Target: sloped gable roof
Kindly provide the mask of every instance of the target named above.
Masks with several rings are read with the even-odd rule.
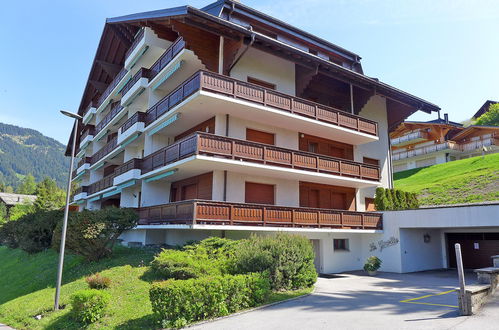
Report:
[[[0,201],[7,205],[8,206],[13,206],[18,204],[27,203],[31,203],[35,201],[37,197],[38,196],[32,195],[28,195],[9,193],[0,192]]]

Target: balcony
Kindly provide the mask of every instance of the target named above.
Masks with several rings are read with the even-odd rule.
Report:
[[[146,130],[153,129],[159,126],[176,112],[182,112],[183,118],[195,118],[199,121],[207,119],[218,113],[234,115],[242,119],[272,123],[277,126],[346,143],[358,145],[378,140],[378,127],[376,122],[330,107],[261,87],[257,85],[240,81],[229,77],[206,71],[199,71],[147,111],[146,122]],[[176,134],[174,127],[171,134]]]
[[[394,152],[392,155],[392,160],[395,161],[413,157],[424,155],[446,150],[451,151],[460,151],[460,146],[452,141],[448,141],[443,143],[422,147],[412,149],[399,152]]]
[[[88,193],[88,187],[86,186],[82,186],[78,188],[77,188],[74,194],[73,201],[75,202],[80,200],[85,199]]]
[[[84,157],[78,162],[75,172],[76,170],[76,174],[79,175],[83,172],[89,169],[91,162],[91,157]],[[76,179],[76,175],[72,177],[75,179]]]
[[[126,162],[115,169],[113,173],[92,184],[88,186],[87,191],[89,196],[100,192],[107,189],[115,186],[118,187],[122,186],[126,183],[130,183],[131,181],[140,178],[140,168],[141,160],[135,158]]]
[[[397,138],[391,139],[391,145],[399,147],[407,145],[412,144],[418,143],[429,139],[429,135],[427,131],[423,131],[419,130],[420,131],[413,132],[409,134],[401,136]]]
[[[466,143],[460,145],[461,150],[464,152],[473,151],[478,150],[483,148],[481,147],[494,147],[499,145],[499,138],[495,136],[497,135],[491,134],[484,136],[480,136],[477,140]]]
[[[91,167],[97,168],[96,167],[98,166],[94,166],[98,163],[103,159],[108,157],[108,156],[116,154],[121,148],[118,148],[117,139],[117,137],[113,137],[108,143],[95,153],[92,155],[91,160]]]
[[[169,46],[170,42],[157,37],[151,28],[142,28],[137,33],[132,44],[125,54],[125,58],[124,67],[129,70],[136,66],[150,67],[164,51]]]
[[[170,171],[173,167],[182,165],[179,172],[183,169],[188,173],[218,170],[223,169],[255,175],[267,176],[292,180],[298,180],[354,187],[358,188],[378,185],[380,178],[380,170],[378,166],[355,162],[308,152],[299,151],[253,142],[198,132],[182,140],[161,149],[143,159],[141,166],[143,177],[151,177],[165,171]]]
[[[124,109],[125,108],[118,103],[114,105],[107,115],[96,125],[95,130],[95,138],[96,140],[100,140],[107,132],[108,131],[104,129],[120,120],[125,114]]]
[[[86,125],[84,128],[82,133],[80,137],[80,149],[83,149],[92,141],[95,134],[95,127],[92,125]]]
[[[150,75],[149,69],[141,68],[137,72],[124,86],[121,91],[122,96],[121,101],[121,105],[126,106],[132,103],[134,99],[142,93],[147,86],[149,81],[149,73]]]
[[[148,207],[139,208],[139,225],[174,225],[185,224],[194,228],[198,225],[221,225],[226,227],[229,231],[231,226],[286,227],[303,228],[383,230],[382,214],[341,210],[295,207],[288,207],[268,205],[195,200],[184,201]]]
[[[83,112],[83,120],[82,118],[83,124],[87,124],[91,122],[93,117],[96,113],[96,110],[98,106],[97,102],[92,101]]]
[[[98,103],[97,110],[96,112],[98,113],[104,110],[106,106],[116,98],[123,87],[130,78],[130,72],[124,68],[122,68],[99,98]]]
[[[135,137],[142,133],[145,127],[145,122],[146,114],[143,112],[137,112],[122,124],[118,132],[118,143],[123,143],[129,141]]]

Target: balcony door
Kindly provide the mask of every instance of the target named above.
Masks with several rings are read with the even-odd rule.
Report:
[[[272,133],[265,132],[248,128],[246,130],[246,140],[261,143],[273,145],[275,145],[275,135]]]
[[[351,160],[353,160],[353,146],[348,144],[342,143],[335,141],[314,136],[306,134],[300,133],[299,138],[299,149],[302,151],[306,151],[320,154],[328,156]]]
[[[355,204],[355,188],[342,187],[305,182],[300,182],[300,206],[305,207],[331,209],[349,210],[353,211],[356,209]]]

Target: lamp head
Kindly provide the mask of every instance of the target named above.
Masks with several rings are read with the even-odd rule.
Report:
[[[60,112],[64,115],[74,119],[81,120],[83,117],[79,115],[78,114],[63,110],[60,110]]]

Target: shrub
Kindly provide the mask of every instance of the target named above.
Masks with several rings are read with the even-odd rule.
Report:
[[[272,289],[277,290],[286,289],[284,290],[302,288],[311,286],[317,281],[317,275],[314,264],[314,253],[313,248],[309,240],[303,236],[286,234],[280,234],[273,236],[253,236],[248,239],[241,242],[233,257],[231,267],[232,273],[239,273],[268,272],[270,279]]]
[[[85,210],[81,212],[71,212],[68,223],[66,242],[66,247],[76,254],[84,256],[87,260],[94,261],[98,260],[111,254],[112,249],[118,238],[124,231],[134,228],[138,221],[138,217],[137,212],[131,209],[110,207],[105,209],[95,211]],[[54,231],[53,242],[53,248],[58,249],[60,242],[61,229],[62,225],[60,223]]]
[[[78,321],[86,324],[93,323],[100,319],[105,313],[107,307],[111,298],[110,294],[104,291],[100,291],[95,289],[87,289],[78,291],[72,295],[71,299],[72,311],[75,319]]]
[[[54,229],[58,223],[62,222],[63,211],[40,211],[32,213],[29,213],[16,220],[12,220],[7,222],[0,227],[0,243],[11,248],[20,248],[29,253],[34,253],[42,251],[48,248],[52,245],[52,238]]]
[[[208,259],[206,253],[201,253],[198,251],[190,251],[168,250],[164,249],[154,259],[151,264],[153,270],[162,275],[166,279],[183,279],[198,278],[202,276],[220,274],[220,272],[216,265]]]
[[[376,271],[381,267],[382,261],[378,257],[374,256],[370,256],[366,261],[364,268],[365,271],[372,271],[370,272]]]
[[[105,289],[109,287],[111,283],[111,279],[108,277],[104,277],[99,274],[101,273],[97,273],[91,276],[90,276],[85,279],[87,283],[91,289]]]
[[[396,189],[392,189],[376,188],[375,203],[376,210],[382,211],[393,210],[399,210],[414,209],[419,208],[419,203],[417,198],[417,194],[403,191]]]
[[[246,275],[228,275],[207,277],[185,280],[169,280],[153,284],[150,290],[150,296],[153,312],[160,317],[164,327],[181,327],[195,321],[229,314],[245,308],[252,307],[264,302],[270,292],[270,283],[265,274],[250,274]]]

